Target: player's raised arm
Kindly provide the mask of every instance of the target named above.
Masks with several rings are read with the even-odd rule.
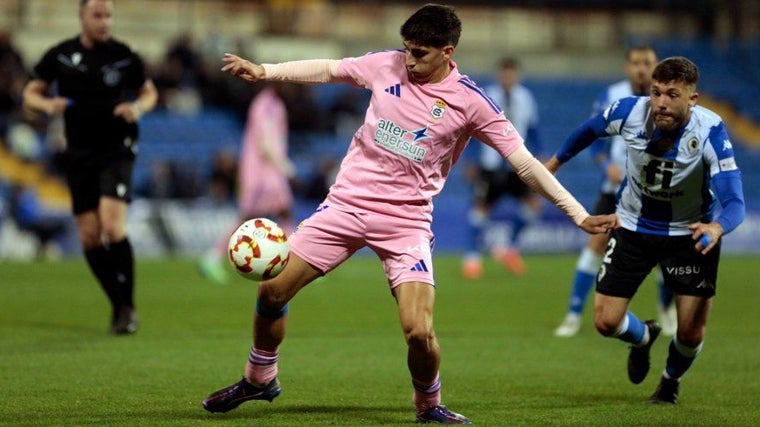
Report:
[[[222,59],[226,64],[220,69],[249,82],[255,82],[260,80],[279,81],[299,83],[339,83],[343,81],[339,78],[338,71],[340,60],[319,59],[311,60],[293,61],[275,64],[256,64],[236,55],[227,53]]]

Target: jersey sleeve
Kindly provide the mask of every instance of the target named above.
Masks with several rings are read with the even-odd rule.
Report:
[[[601,113],[602,116],[606,125],[604,131],[607,136],[616,135],[620,135],[626,123],[628,118],[633,110],[639,102],[639,98],[635,97],[627,97],[614,102]]]
[[[709,166],[709,171],[711,178],[720,173],[739,169],[735,160],[733,147],[731,143],[722,120],[721,122],[711,128],[707,138],[703,152],[704,159]]]
[[[722,206],[720,217],[716,221],[720,223],[726,234],[732,231],[745,219],[745,206],[740,171],[736,162],[733,148],[723,122],[719,121],[715,126],[711,127],[703,150],[703,158],[708,167],[711,178]]]
[[[376,52],[371,52],[359,57],[344,58],[339,66],[338,71],[340,78],[346,82],[358,88],[370,89],[372,76],[377,75],[379,69],[390,60],[389,55],[399,51],[380,51]]]
[[[507,120],[502,110],[492,100],[481,93],[473,94],[472,113],[470,119],[471,123],[472,135],[481,141],[493,148],[503,156],[501,157],[506,157],[511,154],[518,148],[524,144],[524,138],[516,131],[511,122]]]
[[[54,82],[58,78],[57,65],[57,59],[58,51],[55,47],[48,50],[43,56],[39,63],[32,69],[32,77],[36,79],[40,79],[50,83]]]
[[[130,90],[139,90],[144,84],[147,79],[145,65],[141,57],[132,51],[132,60],[127,72],[126,87]]]

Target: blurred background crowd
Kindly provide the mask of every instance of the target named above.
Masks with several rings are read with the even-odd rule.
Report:
[[[116,0],[115,38],[124,40],[146,60],[149,73],[159,90],[159,108],[141,119],[140,151],[133,181],[136,199],[130,212],[129,226],[138,255],[198,254],[234,219],[238,153],[248,105],[259,89],[219,72],[222,54],[229,51],[262,62],[354,56],[375,50],[401,47],[397,26],[420,2],[390,2],[307,0]],[[555,150],[574,127],[589,116],[593,100],[607,84],[622,79],[625,48],[645,44],[653,46],[661,58],[673,55],[689,56],[701,69],[700,102],[719,113],[727,124],[743,172],[748,212],[747,221],[731,236],[726,249],[741,252],[759,252],[760,246],[752,237],[760,226],[759,175],[753,168],[760,160],[760,4],[756,0],[506,0],[452,2],[463,21],[463,35],[455,57],[460,70],[482,85],[493,82],[497,62],[506,55],[520,58],[525,85],[533,91],[540,110],[542,138],[547,152]],[[0,0],[0,259],[69,256],[79,251],[70,217],[67,191],[61,177],[60,152],[64,142],[61,122],[25,112],[21,107],[21,93],[32,67],[51,44],[78,33],[77,0]],[[290,124],[290,156],[297,170],[292,182],[297,199],[296,220],[304,219],[323,198],[353,132],[361,122],[370,93],[344,85],[292,86],[284,94]],[[447,188],[436,203],[438,248],[458,251],[470,196],[462,166],[453,171]],[[557,212],[546,210],[543,218],[526,237],[525,252],[577,251],[584,239]],[[590,158],[570,164],[558,177],[589,208],[598,192],[599,175]]]

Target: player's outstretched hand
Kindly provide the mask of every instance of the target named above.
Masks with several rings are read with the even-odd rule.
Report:
[[[544,163],[544,165],[548,171],[555,175],[559,169],[561,165],[559,161],[556,156],[552,156],[549,160]]]
[[[713,222],[709,223],[692,223],[688,228],[693,231],[692,239],[698,242],[695,245],[695,249],[704,255],[708,253],[716,244],[723,234],[723,229],[719,222]]]
[[[619,226],[617,214],[610,214],[608,215],[596,215],[587,217],[579,227],[590,234],[596,234],[605,233]]]
[[[222,61],[226,63],[221,69],[221,71],[228,72],[232,75],[249,82],[254,82],[261,80],[265,77],[265,71],[263,66],[251,62],[234,54],[226,53],[222,59]]]

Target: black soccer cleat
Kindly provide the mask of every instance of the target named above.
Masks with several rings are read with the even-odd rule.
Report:
[[[237,407],[244,402],[250,400],[266,400],[270,402],[282,392],[277,377],[264,386],[260,387],[253,385],[244,378],[238,382],[230,386],[217,391],[208,396],[202,403],[204,408],[210,412],[227,412]]]
[[[130,335],[136,333],[139,327],[139,321],[135,311],[129,307],[125,307],[115,312],[113,316],[110,331],[111,335]]]
[[[677,379],[669,379],[661,376],[661,380],[654,393],[650,398],[649,402],[653,404],[678,404],[678,397],[680,381]]]
[[[654,342],[661,332],[661,326],[654,320],[648,320],[644,322],[649,332],[649,340],[645,345],[639,346],[631,346],[629,354],[627,367],[629,380],[634,384],[640,384],[646,377],[650,368],[650,350]]]

